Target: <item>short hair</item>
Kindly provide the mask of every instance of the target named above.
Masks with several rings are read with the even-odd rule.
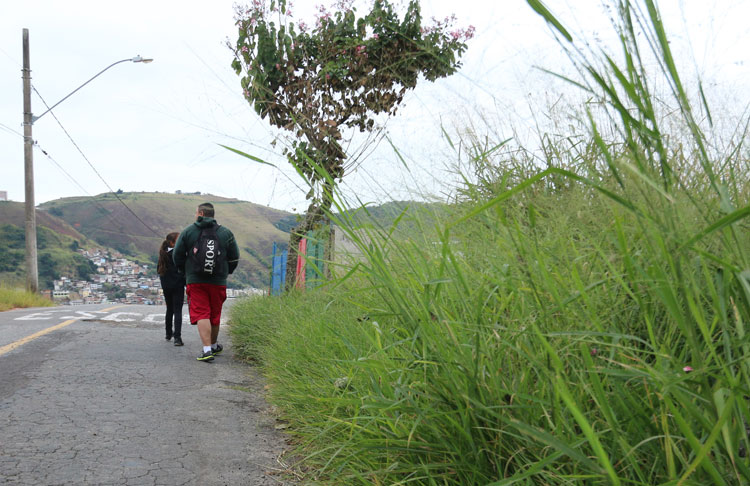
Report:
[[[198,211],[203,213],[204,218],[205,217],[214,217],[215,213],[213,204],[206,202],[207,203],[203,203],[198,206]]]

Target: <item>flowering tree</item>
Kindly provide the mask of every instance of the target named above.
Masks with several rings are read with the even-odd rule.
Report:
[[[368,13],[359,17],[352,0],[338,0],[331,9],[318,6],[314,27],[293,19],[291,2],[284,0],[253,0],[251,5],[237,8],[238,39],[233,47],[235,55],[232,65],[241,80],[244,96],[262,118],[292,134],[292,140],[285,152],[286,157],[307,180],[311,189],[307,196],[311,202],[304,220],[291,236],[292,249],[306,232],[320,222],[331,205],[333,185],[344,176],[344,162],[348,159],[341,143],[356,133],[374,131],[378,115],[394,115],[407,91],[415,87],[420,75],[430,81],[453,74],[460,65],[459,59],[466,48],[466,41],[474,35],[474,28],[455,29],[455,15],[424,27],[418,0],[410,0],[402,19],[389,0],[374,0]],[[288,268],[295,268],[296,258],[290,253]]]

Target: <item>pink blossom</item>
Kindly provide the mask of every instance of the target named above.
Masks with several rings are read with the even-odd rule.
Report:
[[[320,15],[317,16],[317,21],[316,23],[317,27],[321,27],[324,23],[330,19],[331,15],[330,13],[325,11],[325,10],[322,6],[320,11]]]
[[[592,356],[596,356],[598,353],[598,349],[596,348],[592,348],[590,351],[590,355]]]
[[[246,46],[242,46],[241,51],[241,52],[246,53],[249,51],[248,47]]]
[[[243,90],[243,95],[247,98],[251,97],[250,96],[250,92],[246,89]]]
[[[335,5],[335,8],[340,11],[344,11],[348,13],[348,12],[352,10],[352,8],[353,0],[338,0]]]
[[[693,371],[693,368],[689,366],[685,366],[683,369],[683,370],[685,373],[689,373]]]
[[[330,80],[331,78],[330,74],[326,74],[326,80]]]
[[[279,63],[278,63],[275,65],[276,69],[280,69],[281,67]]]
[[[299,30],[303,32],[307,30],[307,25],[304,21],[300,21],[299,24]]]
[[[373,39],[377,40],[378,38],[379,40],[379,34],[375,33],[374,35],[373,33]]]

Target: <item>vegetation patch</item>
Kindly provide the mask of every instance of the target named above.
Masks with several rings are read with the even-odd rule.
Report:
[[[717,154],[709,146],[676,70],[657,10],[650,1],[637,9],[628,2],[620,2],[618,30],[626,60],[574,57],[584,78],[577,82],[593,100],[581,115],[589,130],[543,137],[545,160],[500,140],[493,143],[468,137],[455,144],[457,157],[468,170],[452,204],[427,208],[432,216],[402,212],[391,222],[361,220],[367,209],[348,211],[339,196],[334,221],[362,252],[322,289],[275,298],[253,298],[233,306],[231,334],[238,355],[257,362],[269,380],[269,398],[287,423],[310,483],[345,485],[398,484],[423,485],[729,485],[750,483],[750,370],[747,325],[750,320],[750,182],[747,159],[739,149]],[[647,85],[643,57],[650,48],[665,70],[661,73],[675,98],[655,100]],[[540,2],[528,2],[561,33],[561,43],[573,38]]]
[[[0,284],[0,311],[5,311],[16,308],[41,307],[46,307],[54,305],[49,300],[42,297],[37,294],[28,292],[21,288],[12,287],[5,284]]]

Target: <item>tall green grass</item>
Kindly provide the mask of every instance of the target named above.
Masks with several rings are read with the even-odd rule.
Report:
[[[0,311],[4,311],[16,308],[39,307],[44,307],[54,305],[49,300],[44,298],[37,294],[28,292],[21,288],[12,287],[4,284],[0,284]]]
[[[341,211],[335,222],[358,244],[364,256],[338,272],[338,278],[318,291],[272,299],[253,299],[233,307],[231,332],[240,352],[260,363],[270,382],[270,398],[289,422],[309,481],[323,484],[520,485],[729,485],[750,483],[749,397],[750,247],[750,171],[740,149],[720,156],[710,150],[673,60],[655,3],[618,1],[622,60],[571,50],[583,78],[575,82],[598,100],[604,109],[587,114],[591,131],[548,142],[544,171],[521,151],[503,150],[503,144],[471,146],[471,169],[454,205],[436,207],[430,216],[405,211],[390,227]],[[664,119],[647,82],[646,55],[659,61],[683,129],[680,138],[662,128]],[[542,4],[528,2],[562,33],[561,43],[573,38]],[[409,232],[397,231],[409,219]],[[604,134],[603,123],[616,128]]]

